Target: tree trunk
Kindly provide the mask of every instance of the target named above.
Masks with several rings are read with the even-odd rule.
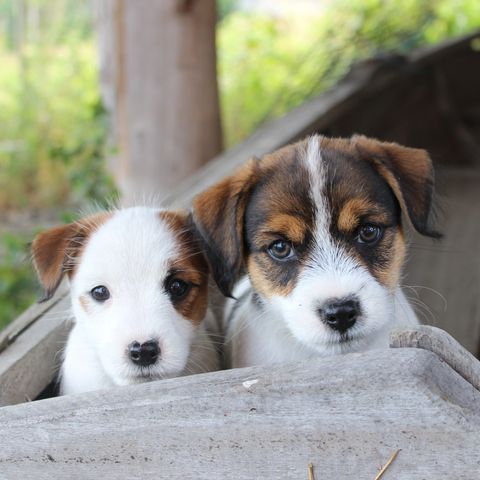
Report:
[[[118,148],[116,156],[110,160],[110,166],[123,198],[128,201],[162,197],[173,190],[178,183],[220,152],[222,144],[216,72],[215,27],[216,17],[215,0],[96,0],[96,13],[99,44],[102,93],[105,105],[112,115],[114,140]]]

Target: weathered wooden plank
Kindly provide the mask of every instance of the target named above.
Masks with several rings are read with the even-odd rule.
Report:
[[[16,320],[0,331],[0,352],[6,348],[10,344],[14,342],[17,337],[30,327],[30,325],[37,320],[61,300],[66,294],[68,289],[66,283],[62,283],[58,290],[56,295],[51,299],[43,303],[37,303],[31,306],[16,319]]]
[[[414,287],[406,290],[407,295],[417,307],[421,321],[446,330],[450,334],[474,355],[480,355],[480,298],[479,294],[480,282],[480,258],[478,251],[480,232],[480,211],[478,207],[480,203],[480,168],[444,168],[439,171],[439,186],[442,194],[440,200],[441,212],[438,223],[440,231],[445,235],[441,242],[434,242],[417,234],[413,234],[404,284]]]
[[[0,354],[0,406],[18,403],[33,399],[51,382],[55,375],[58,365],[59,355],[71,325],[65,320],[69,318],[70,302],[69,296],[59,297],[46,311],[29,326],[28,331],[15,338],[14,342]]]
[[[480,91],[478,87],[480,80],[480,53],[472,48],[472,40],[480,34],[476,33],[464,39],[456,39],[412,54],[402,60],[398,57],[368,60],[368,63],[377,63],[380,69],[378,75],[382,76],[382,70],[394,70],[396,74],[383,88],[372,92],[367,88],[361,90],[355,97],[357,101],[346,113],[340,116],[329,125],[328,133],[335,136],[348,136],[355,132],[411,146],[428,149],[438,164],[463,165],[471,165],[475,163],[474,152],[478,150],[474,140],[478,137],[480,125],[474,118],[466,114],[466,109],[480,103]],[[369,82],[377,84],[377,74]],[[443,82],[438,82],[439,72]],[[448,97],[448,106],[444,104]]]
[[[454,55],[463,50],[471,45],[472,41],[480,37],[480,29],[468,35],[458,38],[451,38],[437,44],[419,48],[411,53],[409,56],[412,62],[416,62],[422,64],[432,64],[449,56]]]
[[[431,351],[444,361],[461,376],[480,391],[480,362],[445,331],[435,327],[427,326],[418,326],[418,327],[395,331],[390,334],[390,346],[393,348],[419,348]]]
[[[148,476],[173,479],[306,479],[308,462],[313,462],[317,479],[372,479],[396,448],[402,451],[383,477],[387,480],[444,478],[469,479],[478,478],[480,463],[478,436],[480,425],[480,393],[433,353],[418,349],[392,349],[381,351],[317,359],[305,363],[232,370],[119,388],[101,392],[63,397],[0,409],[0,474],[7,478],[70,478],[139,479]]]
[[[216,12],[214,0],[204,0],[200,2],[180,2],[176,0],[150,0],[144,3],[133,0],[95,0],[96,22],[99,39],[100,66],[102,93],[114,127],[118,152],[110,161],[112,173],[124,199],[134,201],[167,192],[182,179],[191,174],[221,150],[221,130],[216,73],[215,32]]]

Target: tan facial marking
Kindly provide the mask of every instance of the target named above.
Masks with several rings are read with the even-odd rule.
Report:
[[[175,234],[179,247],[179,253],[177,257],[172,260],[170,267],[175,272],[175,277],[193,285],[186,297],[173,305],[179,313],[194,324],[197,325],[204,319],[208,304],[208,267],[201,250],[200,246],[194,237],[190,228],[188,213],[183,211],[168,211],[159,213],[160,218],[169,225],[171,231]]]
[[[388,215],[379,207],[368,199],[366,198],[354,198],[346,202],[339,214],[337,225],[339,230],[348,233],[353,232],[360,224],[362,217],[366,218],[365,222],[382,225],[388,223]]]
[[[267,221],[262,228],[262,231],[256,237],[261,241],[260,237],[265,236],[267,241],[272,237],[272,233],[280,235],[294,243],[299,244],[303,242],[305,237],[306,225],[302,220],[294,216],[286,214],[277,214]],[[263,232],[268,233],[264,236]]]
[[[379,277],[384,284],[392,291],[399,285],[403,265],[405,260],[406,248],[405,239],[402,231],[400,229],[395,235],[394,242],[391,248],[391,261],[388,269]]]
[[[196,325],[202,322],[205,316],[208,304],[208,281],[207,277],[208,273],[204,260],[197,255],[193,255],[189,258],[180,258],[172,262],[171,267],[176,272],[175,276],[180,279],[193,285],[186,297],[174,305],[178,312],[184,317]]]
[[[366,198],[353,198],[345,203],[345,204],[340,212],[338,219],[338,229],[346,232],[350,232],[356,229],[359,225],[360,218],[365,215],[376,211],[376,209],[374,204]]]
[[[401,277],[402,267],[404,263],[406,250],[405,240],[403,232],[400,229],[393,233],[393,242],[386,252],[389,259],[388,263],[384,266],[374,266],[375,275],[379,282],[386,286],[389,290],[393,291],[398,285]]]
[[[378,172],[390,186],[400,204],[403,211],[414,227],[419,233],[438,238],[439,234],[429,228],[429,221],[432,211],[434,174],[432,162],[427,151],[420,149],[405,147],[395,143],[382,142],[361,136],[353,136],[352,141],[375,167]]]
[[[293,279],[285,285],[277,284],[274,279],[277,278],[274,268],[269,268],[266,263],[261,265],[255,255],[250,255],[247,261],[247,267],[249,274],[250,280],[255,290],[265,297],[269,299],[273,296],[288,296],[293,290],[295,285]],[[266,255],[262,253],[256,255]]]

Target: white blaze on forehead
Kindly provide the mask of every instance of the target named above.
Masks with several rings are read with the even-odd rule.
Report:
[[[325,193],[327,178],[327,169],[321,154],[320,136],[314,135],[307,139],[307,143],[303,155],[303,160],[308,172],[310,183],[310,195],[315,211],[315,238],[317,242],[322,239],[327,240],[329,237],[329,229],[331,221],[331,214]]]
[[[322,157],[321,144],[321,136],[315,135],[309,138],[306,145],[303,156],[303,160],[308,172],[310,183],[310,197],[313,203],[315,214],[314,239],[315,244],[311,255],[310,266],[315,268],[304,273],[308,276],[315,276],[318,268],[323,271],[338,272],[347,272],[355,270],[358,266],[334,240],[331,235],[330,230],[332,219],[332,214],[330,205],[326,195],[328,186],[327,173],[327,165]]]

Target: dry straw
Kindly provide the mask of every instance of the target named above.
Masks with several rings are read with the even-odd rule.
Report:
[[[402,450],[398,449],[393,453],[387,462],[384,466],[379,472],[375,478],[375,480],[379,480],[383,475],[384,473],[395,459],[400,451]]]
[[[378,480],[382,477],[385,472],[395,459],[401,450],[402,449],[397,449],[391,456],[385,465],[384,465],[376,476],[374,480]],[[313,465],[314,464],[310,463],[308,465],[308,480],[314,480]]]

